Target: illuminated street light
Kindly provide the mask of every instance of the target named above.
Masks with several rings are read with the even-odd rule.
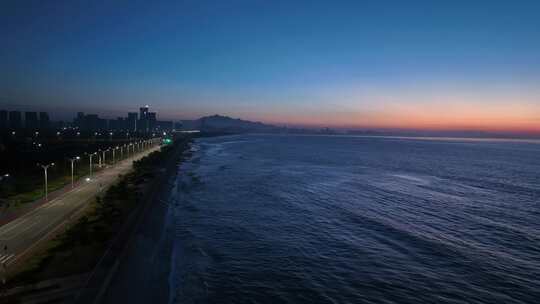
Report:
[[[0,181],[1,181],[10,177],[10,175],[11,174],[7,173],[0,176]]]
[[[75,156],[77,157],[69,158],[68,159],[71,163],[71,182],[72,190],[74,187],[74,162],[80,160],[80,158],[79,156]]]
[[[116,163],[115,162],[115,150],[119,149],[119,147],[117,146],[115,147],[113,147],[112,150],[112,158],[113,156],[112,164]]]
[[[96,155],[98,154],[96,152],[88,154],[89,158],[89,174],[91,178],[92,175],[92,158],[95,154]]]
[[[54,163],[51,163],[47,165],[43,165],[39,164],[37,165],[44,169],[45,187],[45,201],[49,200],[48,199],[48,178],[47,169],[55,165]]]
[[[102,162],[103,166],[106,166],[106,161],[105,154],[107,150],[103,150],[102,153],[103,157],[102,158]]]

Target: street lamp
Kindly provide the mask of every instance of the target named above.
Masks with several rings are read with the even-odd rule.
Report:
[[[105,154],[108,150],[109,152],[109,149],[104,150],[102,151],[103,159],[103,165],[106,166],[106,161]]]
[[[116,163],[115,162],[115,150],[119,149],[118,148],[118,146],[114,147],[112,149],[112,158],[113,156],[112,164]]]
[[[88,154],[89,158],[89,176],[92,177],[92,157],[98,153],[95,152],[93,153]]]
[[[69,158],[68,159],[71,163],[71,182],[72,190],[74,187],[74,162],[80,160],[80,158],[79,156],[75,156],[77,157]]]
[[[6,179],[10,177],[10,174],[8,173],[4,174],[3,173],[0,177],[0,181],[3,181],[1,180]]]
[[[44,169],[45,188],[45,201],[49,200],[48,199],[48,178],[47,169],[55,165],[56,164],[52,163],[46,165],[42,165],[38,163],[38,167],[39,166]]]

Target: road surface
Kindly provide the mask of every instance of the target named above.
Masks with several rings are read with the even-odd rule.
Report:
[[[159,145],[151,148],[119,162],[95,174],[90,181],[82,182],[75,188],[59,196],[28,213],[0,227],[0,267],[8,268],[41,240],[45,238],[74,213],[85,205],[100,192],[117,181],[119,175],[124,174],[130,171],[132,167],[132,162],[141,158],[152,152],[160,149]]]

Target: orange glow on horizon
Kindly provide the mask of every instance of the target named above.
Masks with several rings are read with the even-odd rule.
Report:
[[[394,104],[377,111],[346,111],[330,113],[299,111],[300,114],[294,115],[286,113],[269,117],[260,117],[260,121],[283,125],[292,125],[312,127],[354,128],[363,129],[392,129],[415,130],[450,131],[464,130],[475,131],[510,132],[540,134],[540,105],[526,104],[476,104],[455,103],[446,105],[436,104],[422,104],[404,105]]]

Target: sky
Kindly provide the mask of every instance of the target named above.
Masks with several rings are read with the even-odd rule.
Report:
[[[355,128],[382,128],[445,130],[469,130],[540,133],[540,1],[389,1],[282,1],[278,0],[176,1],[28,1],[0,2],[0,105],[5,108],[44,109],[51,111],[53,117],[70,118],[79,110],[114,118],[147,103],[163,119],[190,119],[213,113],[283,125]]]

